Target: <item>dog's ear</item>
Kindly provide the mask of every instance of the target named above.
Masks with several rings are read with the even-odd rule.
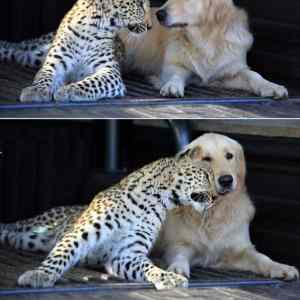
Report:
[[[199,146],[195,146],[197,147],[192,148],[189,155],[192,160],[201,160],[202,156],[202,148]]]
[[[231,10],[232,5],[230,3],[231,0],[215,0],[217,1],[212,1],[212,4],[209,0],[209,5],[206,11],[206,13],[204,17],[205,19],[205,24],[210,26],[214,26],[215,29],[217,25],[219,27],[221,26],[219,25],[224,25],[228,24],[228,21],[232,14],[232,8]]]
[[[183,158],[188,157],[193,160],[201,160],[202,154],[202,148],[199,146],[197,146],[190,149],[187,149],[183,151],[178,153],[176,156],[177,159],[179,160]]]
[[[237,155],[238,171],[238,175],[240,178],[241,183],[243,184],[245,183],[246,173],[247,173],[246,168],[246,161],[244,151],[241,145],[239,145],[237,151]]]

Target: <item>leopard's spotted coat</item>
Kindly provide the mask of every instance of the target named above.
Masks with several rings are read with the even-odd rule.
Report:
[[[21,102],[36,101],[49,101],[53,100],[60,101],[94,101],[105,98],[124,96],[125,88],[121,77],[119,64],[115,54],[116,44],[116,33],[121,28],[126,28],[137,33],[145,31],[152,27],[149,0],[78,0],[62,21],[54,37],[41,68],[35,77],[32,85],[22,91],[20,98]],[[17,47],[31,51],[39,51],[39,57],[44,52],[36,47],[32,47],[26,42],[19,45],[0,42],[0,59],[10,59],[18,56],[18,52],[13,50]],[[44,42],[51,36],[46,35],[40,40]],[[37,58],[34,64],[38,64],[41,60]]]
[[[148,165],[133,173],[116,185],[98,194],[88,207],[59,208],[51,210],[36,218],[12,224],[0,224],[0,240],[20,249],[50,251],[49,255],[36,270],[26,272],[19,278],[18,283],[23,286],[42,287],[53,286],[58,279],[69,269],[79,262],[89,262],[100,263],[115,276],[131,280],[146,281],[153,283],[157,289],[163,289],[187,285],[187,279],[181,276],[161,269],[154,265],[148,256],[158,236],[161,227],[165,220],[167,211],[179,205],[189,205],[200,212],[209,208],[214,202],[214,198],[217,194],[215,190],[213,173],[205,162],[196,162],[186,156],[179,159],[170,158],[162,159]]]

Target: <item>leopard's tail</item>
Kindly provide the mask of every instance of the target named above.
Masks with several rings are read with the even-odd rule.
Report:
[[[56,240],[56,232],[52,230],[50,232],[46,227],[42,227],[26,225],[21,222],[15,222],[17,223],[4,224],[0,222],[0,244],[6,245],[19,250],[25,250],[35,252],[39,251],[46,252],[50,251],[53,247]]]
[[[74,206],[70,207],[59,207],[51,209],[40,215],[29,219],[13,223],[6,224],[0,223],[0,244],[7,245],[16,249],[35,252],[39,251],[44,252],[48,252],[52,249],[59,238],[61,237],[62,233],[72,225],[73,221],[77,219],[86,207],[82,206]]]
[[[13,43],[4,41],[0,41],[0,62],[15,62],[23,66],[36,68],[41,66],[44,61],[53,40],[55,33],[49,33],[35,39],[27,40],[17,43]]]

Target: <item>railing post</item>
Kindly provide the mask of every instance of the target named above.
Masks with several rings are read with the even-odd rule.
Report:
[[[119,122],[121,121],[115,120],[107,120],[106,122],[105,137],[105,168],[106,172],[111,172],[111,173],[120,171],[119,170]]]
[[[173,132],[173,133],[175,140],[176,146],[176,150],[177,152],[181,151],[184,147],[190,143],[191,139],[191,135],[190,131],[189,122],[188,120],[168,120],[168,123]]]

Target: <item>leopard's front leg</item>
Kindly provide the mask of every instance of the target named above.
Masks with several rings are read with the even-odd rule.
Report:
[[[152,283],[156,289],[161,290],[170,289],[178,287],[188,287],[188,281],[185,277],[172,272],[165,271],[154,265],[152,261],[148,257],[151,248],[154,240],[150,231],[146,232],[142,230],[141,231],[129,232],[127,236],[122,238],[122,241],[116,250],[114,250],[113,257],[111,261],[111,268],[114,274],[115,275],[128,280],[143,281]]]
[[[124,97],[126,89],[122,79],[120,70],[119,66],[117,62],[109,65],[98,67],[95,72],[95,73],[87,77],[80,81],[69,84],[62,87],[54,94],[55,101],[96,101],[100,99],[107,98]]]
[[[79,219],[74,227],[67,233],[62,238],[38,268],[34,270],[26,272],[18,278],[18,284],[22,286],[30,286],[35,288],[44,287],[50,287],[54,285],[56,281],[60,279],[65,272],[80,261],[82,260],[102,242],[106,233],[101,227],[100,221],[90,222],[87,221],[88,216],[86,211]]]
[[[63,86],[55,93],[54,97],[56,101],[96,101],[100,99],[107,98],[121,97],[125,95],[126,88],[121,77],[121,73],[120,68],[116,54],[116,48],[117,46],[114,37],[110,37],[106,39],[100,38],[101,43],[90,49],[83,60],[83,69],[86,70],[86,76],[79,81]]]
[[[21,93],[20,100],[22,102],[45,102],[53,100],[53,96],[56,90],[64,84],[65,80],[66,74],[72,70],[73,66],[73,61],[71,57],[67,57],[60,54],[59,48],[53,47],[46,58],[45,62],[39,71],[36,75],[33,82],[31,86],[24,88]]]

